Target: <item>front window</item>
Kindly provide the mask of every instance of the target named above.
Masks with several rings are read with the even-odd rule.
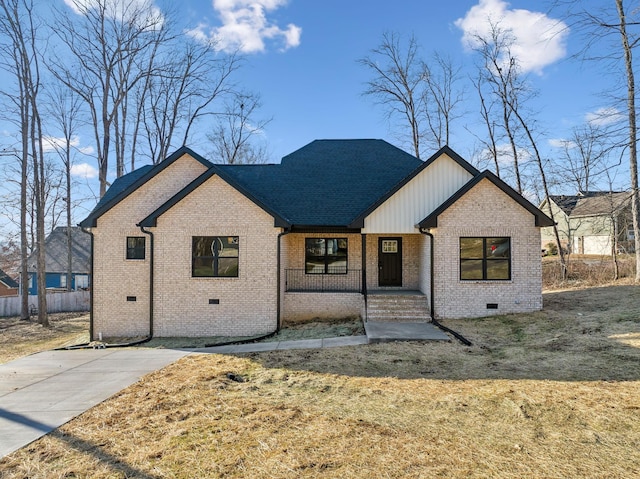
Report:
[[[145,237],[127,237],[126,259],[145,260]]]
[[[509,280],[511,277],[510,237],[464,237],[460,239],[460,280]]]
[[[239,236],[197,236],[192,238],[192,277],[238,277],[239,251]]]
[[[347,274],[347,257],[348,243],[346,238],[305,238],[305,272],[308,274]]]

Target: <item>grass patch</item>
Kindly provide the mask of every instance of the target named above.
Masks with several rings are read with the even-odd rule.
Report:
[[[0,318],[0,364],[34,353],[49,349],[88,342],[89,338],[88,333],[89,317],[87,313],[55,313],[49,315],[49,327],[44,327],[35,321],[23,321],[18,318]]]
[[[284,350],[233,356],[194,354],[143,378],[139,382],[43,438],[0,461],[0,476],[8,478],[92,477],[97,478],[297,478],[336,477],[344,478],[499,477],[503,478],[544,477],[637,477],[640,473],[640,329],[635,312],[640,299],[639,287],[626,285],[544,294],[545,311],[534,313],[442,322],[472,340],[472,348],[456,343],[403,342],[320,350]]]

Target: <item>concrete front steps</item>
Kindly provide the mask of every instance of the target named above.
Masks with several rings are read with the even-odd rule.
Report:
[[[367,296],[367,315],[366,320],[373,322],[427,322],[431,321],[428,301],[425,295],[419,291],[395,290],[389,291],[371,291]]]

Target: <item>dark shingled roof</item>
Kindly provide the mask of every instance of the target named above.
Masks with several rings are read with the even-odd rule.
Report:
[[[67,227],[56,227],[50,235],[45,239],[45,266],[46,272],[54,272],[63,273],[67,271]],[[91,236],[78,227],[71,227],[71,233],[72,255],[72,273],[89,273],[90,267],[91,245]],[[28,263],[28,269],[31,273],[36,271],[37,249],[29,256]]]
[[[19,284],[9,276],[2,270],[0,268],[0,282],[1,282],[6,285],[7,288],[18,288]]]
[[[186,152],[208,165],[210,168],[144,219],[137,219],[139,226],[154,227],[159,217],[214,175],[218,176],[274,217],[274,226],[301,229],[321,228],[344,229],[359,229],[367,215],[416,175],[444,153],[475,177],[481,173],[446,146],[424,162],[384,141],[375,139],[355,139],[351,140],[316,140],[283,158],[281,164],[253,165],[227,165],[211,164],[184,147],[172,155],[173,160]],[[157,166],[132,178],[122,177],[109,189],[109,198],[103,200],[81,225],[94,227],[96,219],[114,204],[121,200],[158,172]],[[515,195],[514,199],[532,212],[543,223],[548,219],[519,195]],[[512,197],[510,189],[499,180],[490,178]]]
[[[292,226],[324,226],[347,227],[358,215],[422,164],[420,160],[382,140],[317,140],[282,158],[281,165],[217,165],[221,172],[250,192],[259,200],[273,209]]]
[[[348,228],[357,217],[380,198],[392,191],[413,172],[423,165],[422,161],[382,140],[366,140],[317,140],[284,157],[280,164],[255,165],[215,165],[146,218],[139,222],[139,226],[155,226],[157,218],[215,174],[219,176],[274,217],[276,226],[303,228],[323,227],[336,228]]]

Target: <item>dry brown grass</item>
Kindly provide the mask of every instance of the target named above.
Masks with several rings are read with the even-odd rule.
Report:
[[[88,331],[89,317],[87,313],[58,313],[49,315],[50,327],[44,327],[32,320],[23,321],[18,318],[0,318],[0,364],[31,354],[45,350],[75,344],[83,343],[88,341]]]
[[[0,461],[0,474],[3,478],[112,477],[165,478],[310,478],[314,477],[347,478],[489,477],[512,478],[623,478],[640,476],[640,288],[625,285],[545,294],[545,312],[445,323],[475,342],[471,348],[456,343],[395,343],[322,350],[278,351],[241,356],[193,355],[149,376],[42,439]]]
[[[567,277],[563,279],[558,256],[543,257],[543,289],[547,290],[571,288],[582,288],[610,284],[615,280],[613,257],[609,256],[581,255],[572,254],[566,257],[567,263]],[[635,274],[635,256],[629,255],[621,255],[617,258],[618,268],[618,279],[628,283],[633,281]]]

